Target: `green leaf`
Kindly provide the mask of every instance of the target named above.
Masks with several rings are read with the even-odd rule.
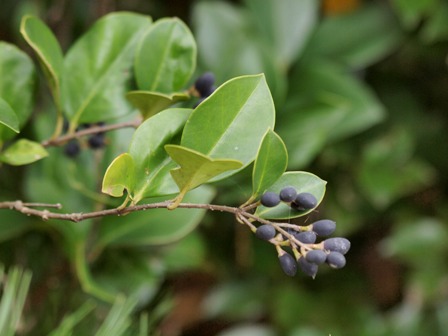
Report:
[[[303,0],[299,1],[293,0],[284,0],[280,1],[274,0],[246,0],[245,2],[251,11],[262,37],[265,39],[265,45],[269,45],[271,51],[275,54],[277,61],[282,68],[286,69],[296,59],[308,40],[318,18],[319,1],[315,0]]]
[[[159,112],[180,101],[187,100],[189,97],[189,95],[184,93],[180,93],[164,94],[156,92],[146,91],[131,91],[126,94],[126,97],[131,104],[139,110],[143,118],[147,119]]]
[[[214,177],[223,173],[229,170],[233,170],[241,168],[243,164],[239,161],[231,159],[213,159],[201,153],[185,147],[176,145],[165,145],[166,150],[170,156],[181,167],[171,170],[171,174],[174,180],[179,187],[180,193],[172,207],[169,208],[173,209],[180,202],[185,194],[190,190],[202,184],[207,182]]]
[[[34,66],[30,57],[15,46],[4,42],[0,42],[0,98],[6,102],[14,112],[19,122],[18,130],[25,124],[32,111],[32,105],[35,81],[34,74]],[[0,141],[12,138],[16,133],[3,125],[0,125]]]
[[[194,110],[185,126],[181,141],[181,145],[203,154],[211,158],[224,158],[242,161],[242,168],[248,165],[254,160],[263,137],[267,130],[274,127],[275,119],[275,111],[271,95],[265,79],[264,75],[239,76],[221,85],[209,98],[204,101]],[[213,180],[221,179],[239,171],[235,170],[218,176]]]
[[[19,133],[19,120],[16,114],[11,107],[5,100],[0,97],[0,123],[17,133]]]
[[[325,193],[325,188],[326,182],[315,175],[310,173],[297,171],[298,172],[286,172],[267,190],[279,193],[285,186],[292,186],[300,193],[306,192],[314,195],[318,201],[318,205],[322,200]],[[303,216],[314,210],[300,211],[293,209],[288,205],[284,203],[282,203],[277,206],[272,208],[261,206],[258,207],[255,214],[263,218],[276,219],[288,219]]]
[[[400,27],[391,12],[387,7],[377,3],[369,6],[365,6],[344,15],[339,15],[327,16],[318,27],[315,32],[311,37],[307,46],[306,53],[307,57],[313,58],[325,56],[334,61],[335,60],[355,69],[362,69],[380,60],[397,48],[403,37]]]
[[[128,90],[130,75],[130,70],[136,47],[145,31],[150,27],[151,19],[147,16],[123,12],[109,14],[97,21],[89,31],[84,35],[71,47],[66,56],[64,64],[65,70],[62,85],[62,93],[65,112],[71,121],[73,127],[82,122],[94,122],[103,121],[130,113],[131,109],[125,98],[125,94]]]
[[[186,121],[190,115],[191,109],[174,108],[165,110],[150,118],[140,125],[134,134],[129,149],[129,153],[134,160],[135,166],[135,184],[133,192],[133,202],[138,203],[142,198],[167,195],[177,193],[178,189],[171,177],[170,170],[177,166],[166,153],[164,146],[169,143],[179,143],[180,134]]]
[[[287,150],[283,141],[274,131],[268,130],[263,139],[256,159],[254,165],[252,179],[253,189],[253,193],[252,197],[256,197],[261,194],[275,182],[276,182],[285,171],[287,166],[288,158]]]
[[[21,22],[20,31],[27,42],[33,49],[37,55],[41,64],[46,77],[55,102],[59,107],[60,99],[60,92],[61,78],[63,71],[63,56],[61,48],[55,36],[45,23],[38,18],[30,16],[25,16]]]
[[[134,162],[132,156],[127,153],[124,153],[119,156],[110,164],[105,173],[103,180],[102,188],[102,192],[110,195],[114,197],[122,197],[125,189],[129,193],[133,190],[135,174],[134,168]]]
[[[178,208],[172,211],[165,209],[151,209],[144,211],[131,213],[127,215],[124,223],[122,217],[110,217],[104,218],[101,224],[96,248],[100,250],[108,246],[128,246],[151,245],[161,245],[171,243],[181,239],[195,229],[202,219],[206,212],[206,209],[192,209]],[[209,203],[215,195],[214,189],[209,186],[202,186],[190,192],[185,196],[185,201],[191,203]],[[149,202],[154,203],[164,201],[168,198],[151,198]]]
[[[196,63],[196,44],[193,36],[188,28],[182,21],[177,18],[166,18],[157,21],[145,35],[139,47],[135,61],[135,75],[139,89],[167,93],[171,93],[179,90],[187,83],[194,71]]]
[[[8,164],[17,166],[18,165],[25,165],[39,160],[47,156],[48,156],[48,152],[39,143],[35,142],[25,139],[20,139],[10,146],[4,151],[0,155],[0,160]]]

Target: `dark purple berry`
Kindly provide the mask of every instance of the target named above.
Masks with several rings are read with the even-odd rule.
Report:
[[[215,77],[213,73],[211,72],[206,72],[196,79],[194,86],[200,95],[200,97],[207,97],[213,92],[215,88],[214,87]]]
[[[349,251],[351,244],[349,240],[345,238],[340,237],[336,237],[334,238],[330,238],[323,241],[323,245],[325,250],[326,250],[334,252],[338,252],[342,254],[346,254]]]
[[[266,224],[258,227],[255,232],[255,236],[260,239],[265,240],[269,240],[275,237],[276,233],[276,232],[275,228],[272,225]]]
[[[292,277],[296,274],[297,270],[297,263],[295,259],[288,253],[285,252],[285,253],[280,256],[279,257],[280,266],[285,274]]]
[[[292,203],[291,206],[300,211],[312,209],[316,207],[317,205],[317,199],[312,194],[308,193],[299,193],[295,198]]]
[[[99,149],[104,147],[106,143],[104,133],[98,133],[91,135],[88,139],[88,143],[90,148],[95,149]]]
[[[345,266],[346,262],[344,255],[338,252],[330,252],[327,256],[326,261],[329,266],[336,269],[339,269]]]
[[[300,232],[293,234],[296,239],[301,242],[305,244],[314,244],[316,241],[316,233],[312,231],[302,231],[304,232]]]
[[[297,194],[297,192],[295,188],[293,187],[286,187],[282,189],[279,194],[281,200],[285,202],[291,202],[296,198]]]
[[[312,263],[308,261],[303,257],[300,257],[298,261],[298,264],[303,272],[304,273],[314,279],[318,271],[318,265],[314,263]]]
[[[279,195],[273,192],[265,192],[261,197],[260,201],[263,206],[268,207],[272,207],[277,206],[280,202],[280,200]]]
[[[313,223],[312,225],[312,229],[317,235],[322,236],[328,236],[332,234],[335,230],[336,228],[336,224],[334,221],[325,219],[324,220],[320,220]]]
[[[66,144],[64,150],[65,155],[71,158],[75,158],[80,153],[81,149],[79,142],[76,140],[72,140]]]
[[[322,250],[312,250],[307,252],[305,257],[308,262],[318,265],[323,264],[327,259],[327,253],[326,253]]]

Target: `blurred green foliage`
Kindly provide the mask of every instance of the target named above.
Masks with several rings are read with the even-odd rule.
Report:
[[[271,90],[277,114],[276,129],[289,151],[289,169],[310,171],[328,181],[326,197],[318,210],[319,217],[333,218],[338,224],[337,232],[353,241],[346,268],[337,272],[322,270],[314,281],[304,277],[286,278],[280,270],[276,254],[265,242],[254,240],[246,228],[241,228],[226,214],[208,213],[197,229],[177,242],[179,238],[200,224],[193,217],[181,235],[168,239],[158,236],[157,229],[140,231],[147,218],[138,213],[121,218],[76,223],[41,220],[2,210],[0,214],[0,260],[8,268],[18,264],[32,271],[33,275],[19,335],[47,335],[58,326],[58,330],[75,330],[77,334],[90,335],[93,327],[118,336],[118,329],[108,332],[108,321],[122,317],[119,328],[127,329],[129,335],[279,335],[293,336],[338,335],[374,336],[405,335],[448,335],[447,313],[448,198],[447,112],[448,102],[448,4],[442,0],[353,1],[342,11],[322,11],[323,3],[317,0],[178,1],[5,1],[0,5],[0,39],[16,44],[31,55],[19,33],[19,21],[24,14],[36,14],[53,29],[64,51],[98,18],[109,12],[127,10],[152,16],[153,20],[167,16],[178,16],[190,26],[197,43],[198,69],[195,75],[212,70],[219,84],[233,77],[264,72]],[[95,192],[106,168],[115,156],[127,150],[132,134],[131,129],[108,133],[109,144],[102,154],[82,152],[77,163],[65,159],[59,148],[49,148],[49,157],[35,165],[17,169],[2,165],[0,177],[0,201],[15,200],[62,203],[66,212],[90,211],[103,195]],[[23,130],[29,137],[43,140],[51,134],[54,114],[49,91],[43,79],[46,74],[38,72],[35,117]],[[251,195],[251,180],[244,172],[227,181],[218,182],[220,192],[212,202],[233,205],[243,203]],[[138,301],[120,301],[113,306],[99,303],[83,306],[95,290],[80,286],[75,272],[86,284],[93,277],[100,290],[119,290],[138,297]],[[95,234],[114,243],[106,248],[100,245],[88,264],[75,265],[78,245],[88,244],[87,228],[96,227]],[[133,222],[133,231],[115,233],[107,228],[118,228],[120,219]],[[178,219],[147,213],[162,225]],[[21,67],[27,80],[19,85],[30,85],[34,74],[27,68]],[[210,190],[199,190],[199,199],[213,197]],[[26,96],[18,104],[27,105],[30,98]],[[310,221],[318,215],[313,212],[306,220]],[[132,237],[142,238],[137,244]],[[91,275],[82,271],[91,268]]]

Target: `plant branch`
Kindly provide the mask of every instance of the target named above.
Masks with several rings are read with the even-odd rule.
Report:
[[[141,123],[141,121],[138,117],[137,119],[120,123],[101,126],[93,126],[87,129],[81,130],[76,132],[63,135],[56,138],[52,139],[45,140],[41,142],[41,145],[45,147],[55,146],[59,146],[66,143],[67,141],[84,136],[98,133],[102,133],[118,129],[127,128],[137,128]]]

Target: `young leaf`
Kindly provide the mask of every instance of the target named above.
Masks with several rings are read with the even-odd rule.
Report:
[[[317,205],[321,202],[325,193],[325,188],[326,182],[313,174],[306,172],[294,171],[296,172],[285,172],[268,190],[278,193],[286,186],[291,186],[295,188],[299,194],[304,192],[311,193],[318,201]],[[295,210],[285,203],[282,203],[277,206],[272,208],[268,208],[263,206],[259,206],[256,211],[256,215],[263,218],[276,219],[286,219],[298,217],[305,215],[312,211],[312,209],[304,211]]]
[[[16,166],[21,165],[25,165],[39,160],[47,156],[48,156],[48,152],[39,143],[35,142],[25,139],[20,139],[10,146],[4,151],[0,155],[0,161],[4,162],[8,164]]]
[[[40,61],[54,99],[56,103],[59,107],[60,99],[60,90],[61,78],[63,70],[63,56],[61,48],[56,38],[50,29],[38,18],[30,16],[24,16],[21,22],[20,31],[26,41],[33,49],[37,55]]]
[[[187,100],[189,96],[186,94],[182,93],[164,94],[156,92],[146,91],[131,91],[126,94],[126,97],[131,104],[139,110],[141,114],[144,119],[148,119],[155,114],[167,108],[171,105],[178,102],[183,100]]]
[[[272,130],[268,130],[263,139],[256,158],[254,165],[252,177],[253,191],[252,197],[257,197],[273,184],[285,172],[288,160],[287,150],[281,138]]]
[[[32,61],[29,56],[15,46],[4,42],[0,42],[0,96],[9,106],[14,112],[19,121],[18,130],[24,125],[32,111],[32,104],[35,80],[34,66]],[[8,140],[13,137],[17,133],[0,123],[0,141]]]
[[[114,160],[109,166],[106,171],[103,180],[102,188],[102,192],[110,195],[114,197],[119,197],[123,196],[124,190],[127,190],[128,194],[133,190],[135,176],[134,165],[134,161],[131,155],[127,153],[123,153],[116,158]]]
[[[175,203],[169,209],[174,209],[188,191],[208,181],[212,178],[224,172],[241,168],[244,165],[239,161],[231,159],[213,159],[201,153],[185,147],[176,145],[165,145],[166,150],[170,156],[181,167],[171,170],[171,174],[174,180],[179,187],[180,193],[176,199]]]
[[[19,133],[19,122],[18,118],[16,114],[11,107],[5,100],[0,97],[0,123],[17,133]]]
[[[186,121],[190,115],[192,109],[174,108],[165,110],[146,120],[135,132],[132,139],[129,150],[129,154],[133,157],[135,165],[135,185],[133,193],[133,202],[137,203],[143,198],[160,196],[177,193],[178,189],[171,177],[170,170],[177,166],[166,153],[164,146],[169,143],[179,143],[180,133],[183,128]]]
[[[257,75],[243,76],[232,79],[225,83],[195,109],[186,123],[182,137],[181,145],[203,154],[211,158],[226,158],[240,161],[244,167],[251,163],[255,158],[261,141],[267,130],[274,127],[275,119],[275,111],[271,95],[263,74]],[[221,179],[237,172],[237,170],[220,175],[214,180]]]
[[[125,98],[125,94],[130,76],[130,69],[136,47],[144,32],[150,27],[151,21],[150,17],[142,15],[123,12],[125,13],[114,13],[107,15],[96,22],[91,29],[76,42],[67,53],[64,64],[65,70],[62,85],[62,94],[65,111],[72,123],[72,128],[81,122],[95,122],[102,121],[130,113],[131,109]]]
[[[166,18],[157,21],[145,35],[139,47],[135,61],[135,75],[139,89],[159,92],[168,94],[179,90],[187,83],[194,71],[196,63],[196,44],[193,36],[187,26],[180,20],[176,18]]]

